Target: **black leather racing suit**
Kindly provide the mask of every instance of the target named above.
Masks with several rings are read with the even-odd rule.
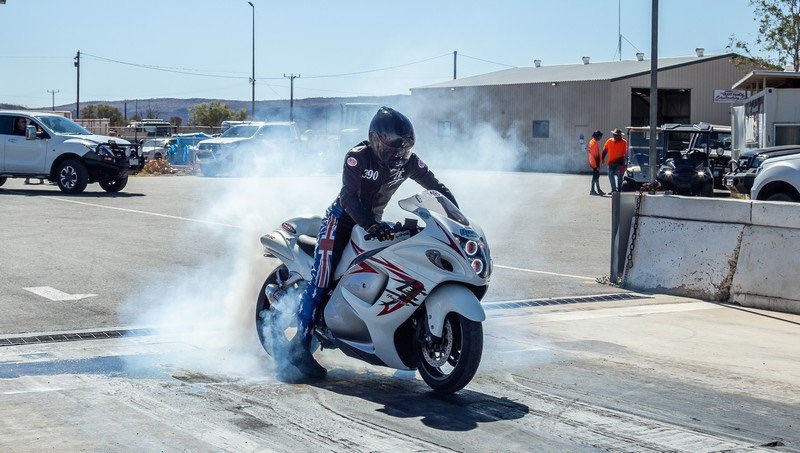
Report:
[[[409,160],[404,166],[397,169],[389,169],[382,164],[370,147],[367,140],[352,148],[346,155],[343,170],[343,186],[337,198],[327,211],[318,236],[315,251],[315,259],[310,281],[301,299],[300,320],[303,328],[313,324],[313,313],[314,309],[332,280],[340,257],[350,238],[353,227],[357,224],[366,229],[381,221],[384,210],[392,196],[406,179],[411,178],[427,190],[436,190],[456,204],[452,193],[434,175],[416,154],[412,154]]]

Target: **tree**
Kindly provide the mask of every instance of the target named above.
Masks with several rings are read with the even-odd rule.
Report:
[[[142,120],[141,116],[137,114],[134,114],[130,119],[131,122],[137,122]]]
[[[98,104],[96,105],[89,105],[81,109],[81,118],[93,119],[106,118],[110,119],[110,126],[115,127],[125,126],[126,122],[120,110],[110,105]]]
[[[172,116],[169,121],[172,125],[176,127],[180,127],[182,125],[183,119],[181,116]]]
[[[161,113],[151,106],[148,106],[148,107],[145,112],[145,118],[148,119],[158,119],[158,118],[160,114]]]
[[[729,41],[728,49],[738,49],[744,52],[748,58],[758,65],[772,69],[784,69],[789,63],[795,72],[800,71],[800,0],[749,0],[750,6],[754,8],[754,19],[758,24],[758,33],[754,46],[750,43],[738,39],[732,35]],[[759,51],[761,55],[754,55],[753,50]]]
[[[214,101],[212,102],[199,104],[191,109],[190,124],[197,126],[212,126],[217,127],[224,121],[238,120],[239,121],[247,119],[247,112],[245,108],[237,112],[232,109],[229,105]]]

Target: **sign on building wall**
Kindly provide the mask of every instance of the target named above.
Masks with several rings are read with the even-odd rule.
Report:
[[[747,92],[744,90],[714,90],[714,103],[731,103],[740,102],[744,101],[747,97]]]

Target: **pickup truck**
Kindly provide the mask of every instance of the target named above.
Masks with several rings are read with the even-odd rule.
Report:
[[[247,124],[236,125],[228,129],[219,137],[202,141],[198,143],[195,160],[204,176],[215,176],[222,173],[251,174],[267,170],[279,161],[283,165],[295,158],[302,141],[294,122],[254,122]]]
[[[0,110],[0,187],[10,178],[34,178],[47,179],[56,183],[62,192],[73,194],[82,193],[88,184],[97,182],[106,192],[119,192],[126,186],[129,175],[140,171],[144,163],[136,146],[120,138],[96,135],[67,118],[58,114],[26,111]]]
[[[731,162],[732,170],[725,175],[724,180],[724,184],[732,193],[736,193],[744,195],[749,195],[758,171],[762,164],[769,159],[789,155],[800,153],[800,146],[794,145],[779,146],[748,150],[742,152],[737,162]]]

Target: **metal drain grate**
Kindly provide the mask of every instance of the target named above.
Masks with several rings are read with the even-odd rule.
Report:
[[[151,329],[119,329],[113,330],[86,332],[81,332],[52,334],[29,336],[22,336],[10,338],[0,338],[0,347],[35,344],[63,342],[119,338],[125,336],[138,336],[149,335],[155,332]]]
[[[582,303],[598,302],[648,299],[653,297],[640,294],[630,293],[622,293],[618,294],[610,294],[600,295],[580,296],[565,298],[560,298],[538,299],[515,301],[501,302],[491,302],[483,304],[484,310],[495,310],[521,308],[539,306],[558,305]]]

